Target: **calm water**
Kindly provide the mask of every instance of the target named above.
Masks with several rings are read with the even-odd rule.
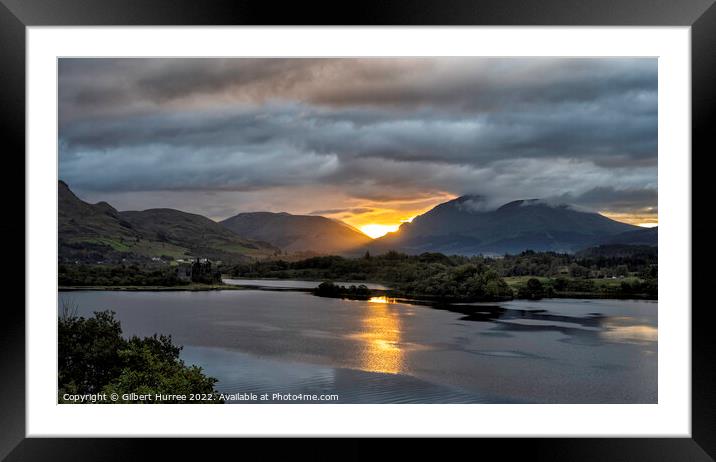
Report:
[[[158,332],[172,335],[176,343],[184,345],[182,356],[186,362],[200,365],[210,375],[218,378],[217,389],[225,393],[250,393],[337,394],[342,403],[657,403],[657,302],[601,300],[546,300],[537,302],[515,301],[507,303],[458,305],[445,309],[399,303],[390,300],[354,301],[316,297],[304,292],[255,290],[195,292],[150,292],[84,291],[59,293],[59,299],[78,303],[81,315],[91,315],[91,311],[109,309],[116,311],[126,334],[144,336]]]

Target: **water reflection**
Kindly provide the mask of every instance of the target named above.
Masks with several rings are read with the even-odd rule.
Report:
[[[367,371],[395,374],[400,373],[403,368],[404,354],[400,344],[401,338],[401,323],[399,315],[391,309],[390,305],[395,303],[394,299],[383,297],[373,297],[365,310],[365,314],[361,321],[363,331],[354,336],[364,342],[360,352],[360,368]]]
[[[378,296],[374,297],[370,297],[369,302],[369,303],[388,304],[394,304],[396,303],[396,299],[391,297],[381,296]]]
[[[647,325],[621,325],[609,323],[605,323],[605,330],[601,332],[602,337],[609,341],[629,343],[633,343],[656,342],[658,338],[658,329],[655,327]]]

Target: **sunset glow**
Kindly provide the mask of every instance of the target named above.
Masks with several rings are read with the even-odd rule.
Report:
[[[398,230],[400,224],[392,225],[368,224],[370,225],[363,225],[360,229],[363,233],[374,239],[381,237],[385,235],[390,232],[394,232]]]
[[[408,218],[404,219],[399,219],[399,223],[395,224],[379,224],[371,223],[363,225],[359,225],[359,229],[365,234],[374,239],[384,236],[388,233],[397,231],[403,223],[409,223],[419,214],[421,214],[428,210],[424,210],[417,214]]]
[[[656,211],[648,209],[650,210],[638,210],[633,213],[621,213],[604,211],[600,211],[599,213],[614,220],[646,228],[658,227],[658,215]]]

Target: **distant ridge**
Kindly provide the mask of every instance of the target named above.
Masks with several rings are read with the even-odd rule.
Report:
[[[305,215],[294,215],[283,212],[279,213],[265,212],[251,212],[249,213],[240,213],[221,222],[223,226],[244,237],[263,240],[287,252],[314,252],[322,254],[346,254],[368,244],[372,239],[348,224],[321,216]]]

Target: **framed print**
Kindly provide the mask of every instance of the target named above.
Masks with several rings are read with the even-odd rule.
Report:
[[[711,460],[716,451],[708,303],[698,299],[709,273],[692,266],[711,251],[693,221],[709,194],[693,176],[709,149],[716,41],[716,8],[708,1],[653,5],[637,1],[612,5],[511,2],[418,2],[409,9],[368,4],[349,18],[291,8],[278,12],[257,4],[162,2],[128,10],[123,2],[2,2],[3,117],[9,155],[25,173],[25,313],[9,310],[4,324],[3,456],[12,461],[53,456],[94,459],[109,451],[121,459],[156,441],[145,437],[475,437],[504,452],[502,438],[517,438],[513,450],[566,460]],[[358,454],[368,450],[364,439],[344,443]],[[310,453],[310,440],[296,445]]]

